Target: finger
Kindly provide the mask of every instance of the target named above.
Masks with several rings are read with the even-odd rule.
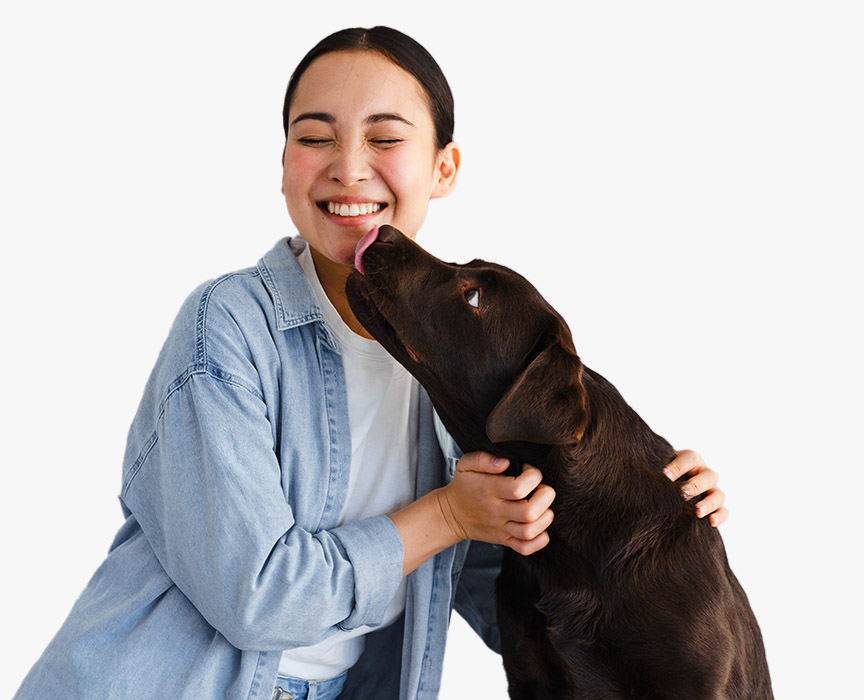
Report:
[[[509,500],[520,500],[528,498],[531,493],[539,486],[542,481],[542,472],[534,466],[524,464],[522,473],[518,476],[513,478],[509,484],[503,485],[503,489],[502,498]]]
[[[711,514],[708,519],[712,527],[717,527],[727,520],[728,516],[728,511],[725,507],[721,507]]]
[[[547,512],[555,497],[555,491],[547,485],[541,484],[530,498],[517,501],[513,500],[505,503],[501,513],[505,520],[523,524],[532,523],[540,518]]]
[[[554,515],[553,511],[547,509],[541,514],[539,518],[530,522],[522,522],[508,521],[503,527],[504,532],[509,536],[516,539],[528,541],[536,539],[541,533],[545,532],[554,519]]]
[[[694,497],[707,492],[715,487],[718,481],[718,477],[717,473],[710,469],[705,467],[684,483],[681,488],[682,493],[688,500]]]
[[[522,540],[515,538],[511,538],[504,543],[518,553],[524,556],[532,554],[546,546],[549,542],[549,537],[548,533],[544,532],[537,537],[531,540]]]
[[[491,473],[495,474],[503,472],[509,465],[509,459],[497,457],[489,453],[481,451],[464,454],[459,460],[456,467],[457,471],[467,471]]]
[[[721,508],[725,500],[725,494],[721,491],[717,489],[712,489],[696,506],[696,513],[697,517],[701,518],[711,514]]]
[[[700,455],[694,451],[690,450],[681,450],[675,452],[676,456],[670,464],[666,466],[663,470],[667,477],[674,481],[684,475],[701,466],[705,465]]]
[[[546,484],[541,483],[537,488],[530,498],[525,501],[525,506],[528,508],[526,514],[528,518],[525,522],[538,519],[544,513],[548,511],[556,496],[556,493],[552,487]]]

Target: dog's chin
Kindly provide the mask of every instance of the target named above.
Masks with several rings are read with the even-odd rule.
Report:
[[[402,342],[397,333],[381,312],[372,297],[365,276],[356,270],[350,274],[346,284],[346,294],[352,311],[359,322],[389,353],[411,372],[419,368],[419,359],[415,353]]]

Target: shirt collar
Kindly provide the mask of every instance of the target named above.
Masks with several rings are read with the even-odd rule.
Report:
[[[257,267],[274,303],[278,329],[283,330],[318,321],[323,321],[323,317],[315,295],[307,278],[296,258],[295,249],[301,250],[307,243],[300,237],[287,237],[282,239],[258,262]]]

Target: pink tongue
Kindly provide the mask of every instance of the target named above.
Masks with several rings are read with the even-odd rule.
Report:
[[[355,250],[355,267],[361,274],[365,274],[362,262],[362,256],[369,246],[377,240],[379,231],[378,227],[375,227],[360,239]]]

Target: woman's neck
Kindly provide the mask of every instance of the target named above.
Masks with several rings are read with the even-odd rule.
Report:
[[[350,265],[345,265],[332,261],[319,253],[310,245],[310,250],[317,275],[323,289],[328,298],[342,319],[351,330],[366,338],[373,339],[372,335],[367,332],[356,318],[351,309],[345,291],[345,285],[348,277],[354,268]]]

